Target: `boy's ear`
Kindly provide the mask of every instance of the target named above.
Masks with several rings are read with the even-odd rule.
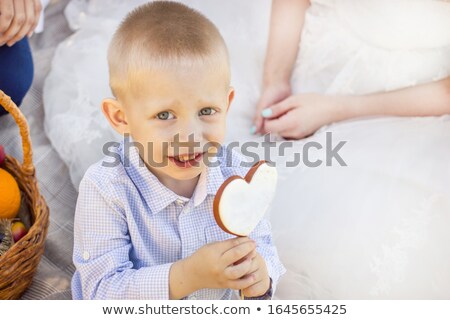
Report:
[[[227,113],[228,111],[230,106],[234,98],[235,92],[234,88],[232,87],[230,87],[228,94],[228,100]]]
[[[129,132],[128,128],[128,124],[124,110],[123,106],[121,104],[118,100],[110,98],[102,100],[102,111],[105,116],[110,124],[119,134],[123,135]]]

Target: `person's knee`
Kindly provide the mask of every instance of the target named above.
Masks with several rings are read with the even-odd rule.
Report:
[[[13,46],[11,47],[4,46],[0,47],[0,89],[12,98],[15,104],[20,105],[24,97],[30,88],[33,80],[34,69],[31,52],[27,38],[24,38]],[[3,108],[0,108],[0,115],[3,115],[7,113]]]

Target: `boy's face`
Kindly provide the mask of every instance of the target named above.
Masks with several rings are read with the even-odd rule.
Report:
[[[109,99],[104,101],[103,107],[106,115],[117,131],[122,134],[129,133],[135,142],[143,146],[140,153],[147,166],[158,178],[184,180],[192,179],[199,175],[206,165],[208,156],[217,152],[217,145],[223,142],[225,134],[227,112],[234,95],[233,89],[228,86],[226,78],[222,73],[216,70],[212,71],[203,66],[195,66],[147,73],[137,81],[141,85],[132,90],[138,94],[131,97],[127,96],[123,104],[116,102],[123,113],[121,116],[124,122],[115,127],[104,108]]]

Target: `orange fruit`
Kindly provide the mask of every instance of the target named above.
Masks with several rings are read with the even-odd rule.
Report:
[[[0,218],[12,219],[12,218],[16,217],[20,207],[21,194],[17,183],[13,176],[8,172],[0,168]]]

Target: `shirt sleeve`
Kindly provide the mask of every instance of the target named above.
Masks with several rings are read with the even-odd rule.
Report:
[[[273,242],[271,231],[271,226],[269,220],[263,219],[252,232],[249,237],[257,242],[257,251],[265,260],[269,275],[272,280],[272,295],[275,293],[276,287],[278,283],[279,279],[286,271],[278,256],[277,250]]]
[[[75,276],[77,280],[77,285],[73,287],[73,296],[82,299],[150,299],[169,300],[169,274],[172,263],[134,269],[129,257],[132,246],[128,230],[126,218],[122,208],[116,203],[109,199],[105,190],[101,190],[93,181],[85,177],[80,184],[79,193],[76,207],[74,231],[74,248],[73,259],[76,269]]]

